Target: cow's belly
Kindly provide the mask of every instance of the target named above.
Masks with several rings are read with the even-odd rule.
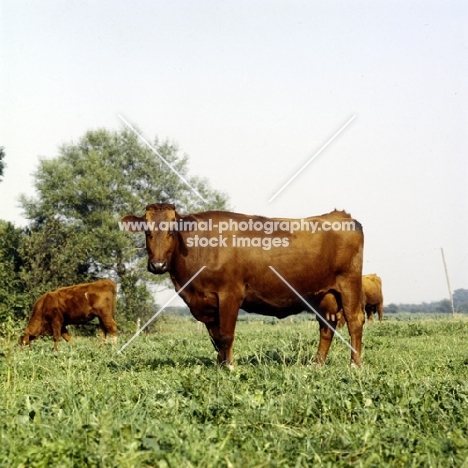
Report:
[[[249,291],[244,300],[241,306],[244,311],[282,318],[303,312],[311,312],[310,308],[305,304],[303,300],[298,297],[292,292],[283,296],[280,296],[271,294],[268,296],[264,297],[253,291]],[[320,295],[307,295],[303,297],[309,304],[316,308],[319,302],[319,299],[324,295],[318,294]]]
[[[64,318],[64,325],[75,325],[86,324],[98,316],[91,310],[85,310],[81,311],[66,312],[63,316]]]
[[[245,300],[240,307],[247,312],[255,313],[263,315],[272,316],[279,318],[284,318],[308,310],[306,305],[302,302],[300,303],[296,301],[284,306],[280,307],[269,304],[263,302],[249,301]]]
[[[255,288],[247,283],[244,288],[238,288],[241,295],[241,303],[240,308],[248,312],[280,318],[283,318],[303,312],[311,312],[310,308],[293,292],[289,288],[283,287],[282,291],[277,290]],[[199,321],[205,323],[209,323],[216,320],[219,312],[219,292],[210,291],[202,288],[193,287],[190,292],[186,290],[182,291],[180,295],[189,308],[193,316]],[[306,301],[316,309],[322,297],[328,291],[321,291],[316,293],[310,293],[303,296]],[[232,287],[226,289],[232,291]]]

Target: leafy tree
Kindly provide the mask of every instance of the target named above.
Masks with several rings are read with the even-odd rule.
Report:
[[[29,313],[28,306],[29,296],[24,290],[24,286],[20,276],[20,271],[23,266],[23,262],[20,253],[20,248],[24,235],[22,230],[14,227],[12,223],[0,220],[0,322],[4,322],[9,317],[19,320],[24,319]]]
[[[176,145],[154,139],[153,146],[209,203],[204,203],[153,151],[140,141],[134,133],[125,129],[117,133],[102,129],[87,132],[78,142],[66,144],[60,147],[58,156],[52,159],[41,159],[35,175],[36,198],[21,197],[21,201],[26,217],[31,220],[29,245],[34,253],[29,260],[30,264],[28,280],[36,291],[51,289],[55,284],[63,286],[81,280],[103,277],[119,279],[121,284],[120,291],[124,301],[121,311],[131,320],[149,307],[148,284],[159,279],[146,272],[144,265],[146,255],[143,236],[135,236],[119,230],[118,222],[123,215],[130,213],[142,213],[147,204],[158,202],[174,203],[180,212],[190,212],[211,209],[227,209],[227,196],[211,188],[206,180],[188,176],[188,157],[180,154]]]
[[[92,253],[89,247],[91,245],[90,234],[81,227],[76,228],[72,225],[68,225],[58,218],[46,218],[40,228],[28,229],[23,238],[19,251],[23,264],[21,271],[21,278],[35,296],[32,301],[46,292],[57,289],[63,286],[96,280],[99,276],[94,274],[90,264]]]
[[[5,156],[4,147],[0,147],[0,182],[2,179],[5,166],[4,159]]]

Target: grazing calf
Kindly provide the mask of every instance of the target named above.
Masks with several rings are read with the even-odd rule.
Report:
[[[67,329],[67,325],[85,324],[98,317],[104,340],[109,333],[113,343],[117,343],[117,326],[114,318],[115,314],[116,286],[113,281],[106,279],[90,283],[82,284],[61,288],[55,291],[47,293],[40,297],[35,304],[24,335],[20,337],[20,344],[30,346],[30,342],[42,335],[54,335],[54,350],[58,352],[58,343],[61,336],[68,342],[72,341]]]

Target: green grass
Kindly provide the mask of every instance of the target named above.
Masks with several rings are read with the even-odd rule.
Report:
[[[198,331],[196,323],[187,319],[169,320],[159,326],[159,333],[149,336],[140,335],[120,356],[111,346],[101,346],[95,337],[78,337],[72,347],[62,340],[59,353],[52,354],[52,338],[41,338],[27,351],[3,340],[0,361],[0,466],[11,467],[276,467],[337,466],[468,467],[468,319],[442,319],[403,321],[392,320],[365,326],[363,368],[359,370],[349,369],[349,349],[338,340],[334,341],[326,366],[319,369],[312,365],[318,342],[318,326],[314,320],[242,321],[238,323],[235,345],[236,369],[231,373],[214,365],[216,356],[205,330]],[[131,335],[120,338],[120,347]]]

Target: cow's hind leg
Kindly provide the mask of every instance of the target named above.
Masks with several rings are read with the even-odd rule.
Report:
[[[320,315],[316,316],[319,322],[320,332],[320,338],[319,345],[315,360],[315,364],[324,365],[337,326],[338,320],[341,316],[344,322],[344,317],[342,311],[341,296],[335,291],[330,291],[323,296],[317,306]]]
[[[360,296],[362,288],[361,281],[361,276],[358,277],[354,283],[348,279],[343,280],[341,287],[341,295],[343,311],[346,319],[351,340],[351,366],[356,367],[361,367],[361,360],[362,338],[364,320],[364,316],[362,312]]]
[[[353,307],[349,304],[345,305],[345,301],[343,299],[343,305],[347,321],[349,334],[351,339],[351,366],[357,367],[361,367],[362,334],[363,332],[364,317],[358,303]]]
[[[379,322],[382,322],[383,318],[383,303],[379,303],[377,306],[377,310],[379,318]]]
[[[327,320],[323,317],[319,317],[320,334],[320,338],[319,345],[315,361],[316,365],[322,365],[324,364],[330,347],[332,342],[338,321],[336,318],[333,320]]]

